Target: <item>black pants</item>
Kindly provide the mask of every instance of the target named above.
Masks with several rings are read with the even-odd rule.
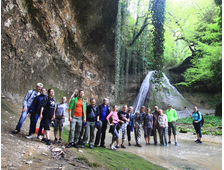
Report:
[[[193,123],[195,129],[197,134],[199,134],[199,137],[202,138],[201,129],[201,122],[197,123]]]
[[[132,127],[129,125],[127,125],[127,133],[128,141],[131,141],[131,131]]]
[[[101,137],[101,144],[99,145],[103,146],[105,143],[106,132],[107,126],[107,120],[100,120],[102,121],[102,125],[98,130],[96,134],[95,145],[98,145],[100,140]]]
[[[42,118],[41,120],[39,128],[38,135],[38,136],[42,135],[42,131],[44,124],[44,122]]]

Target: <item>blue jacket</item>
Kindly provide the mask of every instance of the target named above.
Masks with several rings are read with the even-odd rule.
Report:
[[[131,113],[129,117],[130,121],[129,121],[128,125],[132,127],[130,128],[133,129],[134,125],[134,115]]]
[[[31,106],[33,101],[36,97],[36,96],[40,95],[40,92],[36,92],[36,91],[34,88],[33,90],[29,90],[26,95],[23,101],[23,108],[26,108]]]
[[[35,100],[33,101],[31,106],[30,109],[30,113],[34,113],[38,115],[40,115],[41,102],[43,99],[44,98],[48,95],[44,95],[42,94],[40,95],[33,99]]]
[[[196,121],[200,122],[202,118],[201,113],[197,111],[196,113],[194,112],[192,113],[192,117],[194,121]]]

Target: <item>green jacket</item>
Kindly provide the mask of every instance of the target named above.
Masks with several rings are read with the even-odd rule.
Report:
[[[166,110],[166,114],[168,119],[168,122],[176,121],[178,117],[177,116],[176,110],[172,108],[169,110],[170,109]]]
[[[73,119],[75,109],[76,107],[77,102],[79,98],[78,96],[74,98],[73,98],[70,103],[69,106],[69,110],[71,110],[71,115]],[[83,110],[83,119],[85,119],[86,104],[86,102],[84,98],[82,98]]]

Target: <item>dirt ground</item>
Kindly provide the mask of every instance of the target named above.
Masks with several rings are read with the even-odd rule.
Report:
[[[41,141],[35,137],[33,140],[24,138],[28,134],[29,128],[29,118],[26,118],[21,129],[20,133],[16,134],[12,134],[12,132],[15,128],[19,119],[22,110],[22,106],[14,103],[8,99],[2,99],[1,102],[1,169],[19,169],[23,170],[36,169],[71,169],[95,169],[89,167],[86,162],[76,159],[84,154],[74,148],[68,149],[64,147],[68,144],[64,143],[52,143],[49,147],[45,144],[41,143]],[[55,154],[56,153],[51,150],[55,148],[59,148],[61,153],[64,154],[64,158],[56,159]],[[50,132],[50,139],[54,140],[53,133],[53,127]],[[104,167],[98,168],[96,169],[105,169]],[[37,125],[39,127],[39,119]]]

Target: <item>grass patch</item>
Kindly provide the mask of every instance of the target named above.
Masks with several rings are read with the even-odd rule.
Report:
[[[222,117],[218,116],[216,116],[204,115],[204,123],[202,127],[202,134],[207,135],[211,135],[209,134],[216,135],[222,135]],[[191,132],[195,132],[194,128],[193,124],[192,126],[193,121],[191,117],[185,117],[187,118],[183,118],[179,119],[176,121],[178,125],[177,130],[182,133]]]

